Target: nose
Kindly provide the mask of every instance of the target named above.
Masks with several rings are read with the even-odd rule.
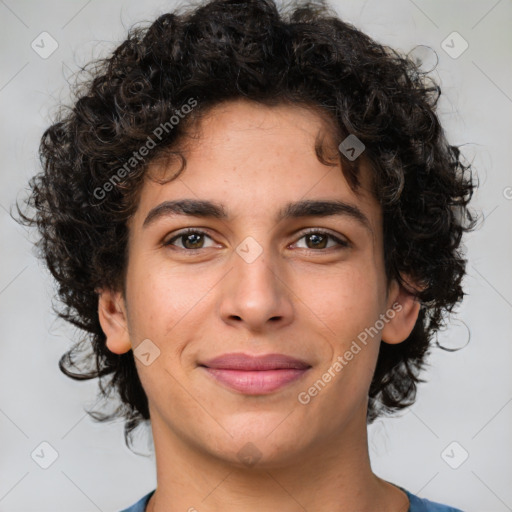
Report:
[[[293,319],[294,310],[291,298],[293,294],[287,281],[284,268],[275,259],[271,260],[264,251],[254,261],[248,262],[237,253],[233,253],[233,268],[221,282],[221,293],[220,314],[223,321],[234,326],[242,326],[253,332],[261,332],[273,327],[280,328],[289,324]]]

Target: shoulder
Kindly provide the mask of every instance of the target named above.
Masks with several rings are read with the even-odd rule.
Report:
[[[405,489],[401,488],[408,496],[410,503],[410,507],[408,512],[464,512],[459,509],[428,500],[414,495]],[[154,490],[144,496],[138,501],[129,507],[119,512],[145,512],[146,505],[155,491]]]
[[[410,503],[410,507],[408,512],[464,512],[459,509],[446,505],[431,501],[427,499],[421,498],[413,494],[402,488],[401,488],[407,495],[409,499]]]
[[[146,507],[149,500],[155,491],[156,489],[143,496],[139,501],[138,501],[129,507],[119,512],[145,512]]]

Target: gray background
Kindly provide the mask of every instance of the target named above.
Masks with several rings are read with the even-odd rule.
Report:
[[[451,348],[469,343],[461,352],[433,351],[427,384],[421,385],[416,404],[400,418],[379,420],[370,428],[370,446],[373,468],[380,476],[432,500],[448,503],[470,512],[504,512],[512,509],[512,380],[510,370],[512,359],[512,264],[512,239],[509,219],[512,213],[511,133],[512,105],[512,2],[508,0],[455,1],[389,0],[350,1],[340,0],[331,2],[340,15],[379,41],[407,52],[419,44],[433,47],[440,61],[434,74],[440,78],[443,95],[438,109],[451,143],[464,145],[464,152],[478,170],[481,185],[473,201],[484,217],[479,229],[467,237],[468,275],[465,280],[467,296],[440,341]],[[137,450],[147,456],[134,455],[124,445],[121,422],[97,425],[83,411],[95,403],[96,381],[75,382],[61,374],[56,362],[80,333],[56,319],[51,310],[54,285],[31,251],[33,236],[13,221],[8,213],[15,199],[22,200],[27,181],[38,169],[37,148],[41,134],[48,125],[58,103],[67,99],[67,79],[91,57],[105,55],[124,39],[126,28],[138,21],[148,21],[176,5],[173,1],[27,1],[0,0],[0,109],[1,113],[0,224],[2,236],[0,282],[0,512],[119,511],[155,487],[155,472],[151,449],[151,436],[141,431]],[[58,452],[58,459],[47,469],[42,469],[30,456],[44,440]],[[441,44],[455,30],[470,44],[459,58],[450,57]],[[60,46],[45,60],[30,46],[46,30]],[[448,39],[453,54],[462,48],[462,40]],[[459,465],[466,451],[470,457],[456,469],[449,467]]]

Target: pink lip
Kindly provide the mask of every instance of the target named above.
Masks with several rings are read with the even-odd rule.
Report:
[[[268,354],[261,356],[253,356],[237,353],[230,353],[213,359],[201,364],[210,375],[220,382],[229,387],[245,394],[264,394],[272,392],[301,377],[312,366],[298,359],[280,354]]]

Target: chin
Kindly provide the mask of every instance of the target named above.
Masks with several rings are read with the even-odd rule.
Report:
[[[295,463],[304,447],[297,442],[297,429],[286,428],[283,424],[283,415],[279,421],[265,423],[258,428],[245,426],[243,431],[236,430],[232,437],[224,436],[222,440],[211,448],[215,455],[226,462],[239,468],[245,468],[253,470],[263,470],[288,466]],[[304,444],[305,438],[303,431],[299,439]],[[229,433],[234,431],[226,429]]]

